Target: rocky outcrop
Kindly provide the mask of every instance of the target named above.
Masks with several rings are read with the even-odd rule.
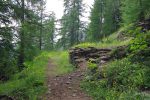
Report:
[[[111,55],[113,59],[119,59],[123,58],[127,56],[127,50],[128,46],[127,46],[123,45],[125,46],[120,46],[115,48],[112,52]]]
[[[73,48],[69,50],[70,60],[71,64],[76,65],[74,66],[78,67],[78,64],[86,60],[87,61],[91,61],[91,62],[99,64],[103,64],[110,60],[111,60],[112,56],[111,58],[111,53],[112,49],[107,48],[103,49],[105,48],[102,49],[93,47],[83,48],[79,48],[75,47],[77,48]]]
[[[149,30],[150,30],[150,18],[148,19],[147,19],[143,21],[138,23],[138,27],[142,27],[142,31],[145,32]]]
[[[14,99],[6,95],[0,95],[0,100],[14,100]]]
[[[108,48],[99,48],[91,47],[85,48],[81,48],[75,47],[77,48],[72,48],[69,50],[70,62],[72,64],[77,67],[79,67],[79,64],[86,61],[92,61],[90,62],[95,63],[99,65],[99,67],[109,61],[115,59],[120,59],[128,55],[125,54],[127,54],[126,50],[127,46],[120,46],[112,49]]]

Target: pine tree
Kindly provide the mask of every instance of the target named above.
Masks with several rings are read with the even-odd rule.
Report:
[[[54,43],[55,33],[54,35],[55,31],[55,18],[56,20],[55,15],[53,11],[51,14],[50,13],[48,17],[43,23],[43,28],[44,26],[43,30],[44,28],[43,37],[43,49],[46,50],[53,50],[54,48]]]
[[[62,18],[62,23],[61,21],[62,27],[62,29],[60,34],[62,35],[61,41],[63,41],[64,47],[69,47],[79,43],[81,39],[79,38],[81,33],[81,22],[82,24],[80,17],[81,19],[83,9],[82,6],[83,8],[82,4],[82,0],[64,0],[64,5],[65,9],[64,12],[64,16]]]
[[[146,18],[149,18],[150,16],[149,14],[150,10],[150,5],[149,0],[131,0],[133,1],[127,0],[123,0],[122,3],[122,14],[123,24],[126,25],[140,21],[142,21]]]
[[[120,26],[120,22],[121,18],[120,9],[121,3],[120,5],[120,0],[114,0],[116,1],[110,0],[95,0],[94,5],[91,12],[90,21],[91,21],[89,25],[88,36],[88,40],[93,41],[99,41],[104,37],[109,35],[116,31]]]
[[[12,4],[9,0],[5,1],[7,0],[1,0],[0,3],[0,71],[1,69],[0,74],[0,80],[5,80],[9,78],[11,74],[13,74],[15,71],[15,67],[16,69],[15,64],[16,64],[15,59],[15,51],[13,47],[14,46],[13,41],[13,28],[15,28],[9,25],[13,22],[8,18],[10,18],[10,14],[9,12],[11,9]]]
[[[91,21],[89,25],[88,38],[90,40],[95,41],[99,41],[101,37],[102,38],[103,37],[102,32],[102,26],[103,28],[102,24],[103,26],[104,16],[104,4],[103,0],[95,0],[93,8],[91,12],[90,21]]]
[[[117,30],[120,26],[121,19],[120,6],[121,8],[120,0],[114,0],[116,1],[110,0],[105,0],[104,9],[104,21],[103,25],[104,23],[103,28],[103,33],[101,34],[105,34],[103,35],[107,36],[111,34],[116,31],[117,31]]]
[[[44,47],[44,49],[49,49],[54,47],[54,38],[53,34],[55,29],[55,20],[54,16],[50,14],[50,15],[46,13],[43,11],[43,17],[41,17],[41,13],[40,15],[41,10],[39,10],[41,2],[45,2],[42,0],[1,0],[0,3],[0,71],[1,69],[0,76],[0,80],[5,77],[7,80],[11,74],[15,73],[19,68],[20,72],[25,66],[23,62],[33,60],[33,57],[37,55],[40,49],[39,46],[39,37],[41,33],[41,37],[45,40],[43,41],[42,39],[42,47]],[[49,16],[48,19],[44,17],[48,16]],[[43,30],[47,30],[44,32]],[[41,22],[42,19],[42,24]],[[42,28],[42,32],[41,31]]]

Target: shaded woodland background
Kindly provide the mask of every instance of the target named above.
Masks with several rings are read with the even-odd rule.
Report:
[[[140,66],[148,66],[144,67],[147,71],[149,70],[150,52],[149,47],[150,49],[150,1],[148,0],[99,0],[95,0],[90,13],[89,23],[82,21],[85,6],[82,2],[82,0],[64,0],[64,14],[61,19],[56,19],[55,12],[46,12],[45,8],[46,0],[1,0],[0,3],[0,71],[0,83],[4,83],[12,79],[13,75],[21,73],[35,64],[29,63],[44,51],[62,51],[67,50],[72,47],[86,47],[91,46],[103,48],[106,47],[111,47],[123,45],[128,45],[128,54],[131,62],[135,63]],[[137,83],[139,87],[145,90],[145,87],[150,88],[149,79],[149,72],[146,72],[146,78],[143,84]],[[49,58],[44,53],[43,57]],[[56,24],[59,24],[59,28],[58,28]],[[133,67],[130,63],[129,66]],[[122,62],[128,62],[126,60]],[[19,78],[24,77],[23,75]],[[114,65],[118,62],[115,62],[114,64]]]

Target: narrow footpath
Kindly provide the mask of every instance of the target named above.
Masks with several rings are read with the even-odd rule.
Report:
[[[51,72],[55,73],[52,71],[54,70],[55,66],[51,60],[50,60],[48,65],[47,74],[47,79],[48,91],[46,95],[46,98],[43,100],[47,99],[45,100],[92,100],[89,96],[82,91],[80,87],[80,83],[84,76],[84,73],[86,69],[86,63],[84,62],[81,63],[79,69],[78,69],[75,71],[71,73],[65,75],[57,76],[52,75]]]

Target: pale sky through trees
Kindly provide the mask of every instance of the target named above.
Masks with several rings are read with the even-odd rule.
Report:
[[[56,15],[56,18],[59,19],[62,17],[64,8],[63,7],[63,0],[47,0],[46,9],[48,11],[54,11]],[[87,12],[83,15],[87,18],[82,19],[86,21],[87,21],[89,16],[90,8],[91,6],[92,8],[92,5],[94,1],[95,0],[83,0],[83,2],[86,6],[85,11]]]

